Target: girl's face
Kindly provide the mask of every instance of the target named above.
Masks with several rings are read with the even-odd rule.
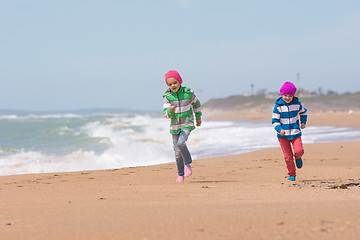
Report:
[[[181,86],[179,82],[174,78],[170,77],[169,79],[168,77],[166,81],[168,86],[169,86],[170,90],[174,92],[178,92],[179,91]]]
[[[282,95],[283,100],[287,103],[289,103],[293,100],[293,96],[288,94],[283,94],[285,95]]]

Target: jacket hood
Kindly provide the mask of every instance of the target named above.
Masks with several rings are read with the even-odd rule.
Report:
[[[165,97],[169,95],[170,94],[178,94],[186,92],[191,90],[190,88],[185,86],[181,86],[178,92],[174,93],[176,92],[171,91],[171,90],[163,95],[163,97]]]
[[[287,103],[282,99],[284,98],[280,97],[275,101],[275,104],[280,105],[287,105]],[[298,98],[294,96],[293,99],[289,104],[299,103],[299,99]]]

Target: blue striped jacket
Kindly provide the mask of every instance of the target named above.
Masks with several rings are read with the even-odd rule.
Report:
[[[299,121],[306,124],[307,120],[307,109],[303,107],[301,103],[297,97],[293,98],[292,102],[287,104],[280,96],[275,102],[275,105],[272,116],[272,124],[278,134],[277,135],[278,138],[284,138],[288,140],[292,140],[302,135]],[[284,137],[279,134],[282,129],[286,131]],[[300,121],[298,120],[300,115]]]

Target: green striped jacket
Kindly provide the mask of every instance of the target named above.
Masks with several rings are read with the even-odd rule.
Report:
[[[183,129],[187,129],[191,130],[195,129],[194,120],[194,111],[196,119],[201,119],[201,105],[199,101],[194,93],[190,88],[181,86],[180,90],[177,93],[170,91],[163,95],[164,99],[163,112],[164,116],[171,119],[170,130],[170,134],[179,134]],[[173,112],[170,111],[170,106],[175,106],[175,111]]]

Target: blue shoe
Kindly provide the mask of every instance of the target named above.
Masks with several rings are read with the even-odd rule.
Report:
[[[290,176],[287,180],[291,181],[295,181],[295,176]]]
[[[301,167],[302,169],[303,163],[302,158],[297,159],[295,160],[296,164],[296,167],[300,169]]]

